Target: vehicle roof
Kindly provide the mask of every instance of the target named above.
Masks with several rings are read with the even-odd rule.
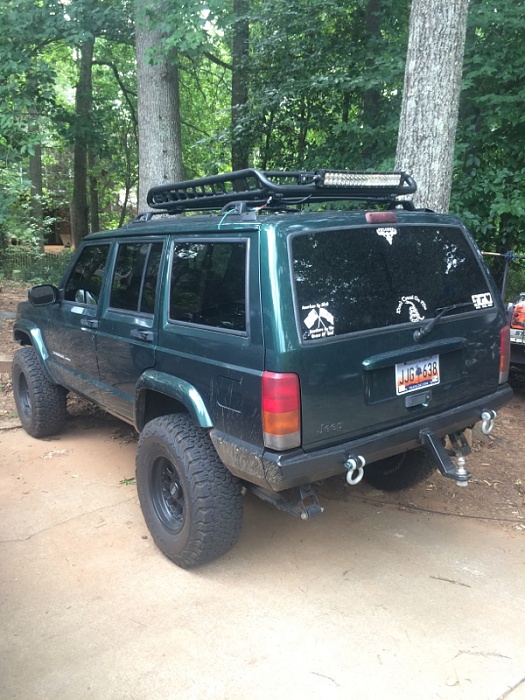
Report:
[[[277,230],[285,235],[292,232],[308,231],[332,228],[356,226],[391,226],[396,224],[388,223],[368,223],[365,218],[366,209],[350,211],[294,212],[263,214],[248,213],[239,215],[235,213],[186,216],[182,215],[170,215],[162,217],[154,217],[149,220],[134,220],[120,229],[97,232],[89,235],[85,240],[90,240],[126,236],[134,236],[141,237],[150,235],[211,233],[226,236],[230,233],[269,228]],[[439,214],[425,210],[408,211],[400,209],[395,211],[398,224],[456,225],[461,222],[455,215]]]

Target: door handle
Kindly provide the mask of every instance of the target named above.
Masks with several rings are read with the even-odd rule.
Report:
[[[130,336],[148,342],[153,342],[154,338],[154,334],[152,331],[148,331],[140,329],[132,329],[130,332]]]
[[[99,321],[94,319],[87,319],[82,318],[80,322],[80,325],[87,328],[94,329],[98,329],[99,323]]]

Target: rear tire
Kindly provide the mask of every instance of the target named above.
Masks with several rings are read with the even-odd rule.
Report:
[[[67,416],[66,404],[67,390],[61,386],[50,382],[45,373],[36,352],[33,347],[28,346],[18,350],[14,355],[12,367],[12,379],[14,396],[17,410],[23,427],[30,436],[37,438],[43,438],[56,434],[62,430]]]
[[[147,424],[141,434],[137,447],[136,476],[138,496],[144,517],[155,544],[170,559],[183,568],[190,568],[215,559],[230,550],[237,542],[240,532],[243,513],[241,483],[225,467],[220,460],[206,430],[195,427],[188,415],[168,415],[153,420]]]
[[[434,458],[426,450],[417,448],[367,465],[364,471],[364,480],[375,488],[386,491],[393,491],[405,489],[413,486],[422,481],[435,471],[436,465]]]

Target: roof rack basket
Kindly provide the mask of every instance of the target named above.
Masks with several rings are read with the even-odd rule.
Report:
[[[198,211],[223,209],[241,201],[252,206],[279,209],[313,203],[342,200],[357,200],[369,202],[388,203],[396,201],[397,197],[413,194],[416,190],[416,184],[410,176],[402,172],[367,172],[328,170],[321,169],[313,171],[266,171],[251,168],[223,174],[153,187],[148,191],[147,202],[150,208],[176,213],[192,210]]]

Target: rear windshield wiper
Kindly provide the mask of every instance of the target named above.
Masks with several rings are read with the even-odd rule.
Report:
[[[415,342],[418,342],[430,333],[443,316],[453,310],[464,307],[473,305],[472,301],[449,305],[441,309],[442,310],[424,326],[414,331],[413,337]]]

